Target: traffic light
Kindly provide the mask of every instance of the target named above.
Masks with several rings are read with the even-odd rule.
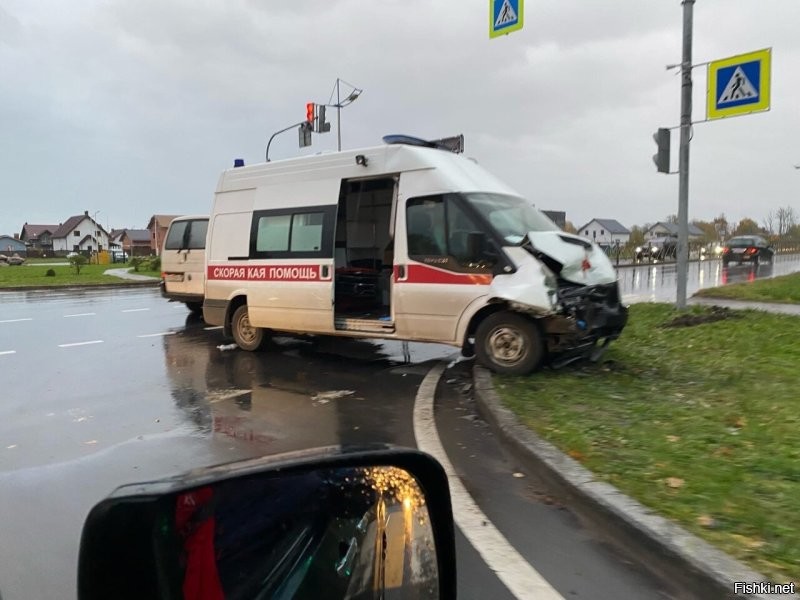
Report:
[[[326,107],[323,103],[317,106],[317,119],[315,131],[318,133],[324,133],[330,131],[330,123],[326,122]]]
[[[653,160],[657,168],[657,171],[661,173],[670,173],[670,129],[666,128],[659,128],[653,136],[653,138],[657,145],[657,153],[653,156]]]
[[[301,148],[310,146],[312,142],[311,132],[313,127],[310,122],[306,121],[306,122],[301,123],[298,129],[299,139],[299,146]]]
[[[306,104],[306,121],[311,124],[313,129],[315,119],[316,105],[310,102]]]

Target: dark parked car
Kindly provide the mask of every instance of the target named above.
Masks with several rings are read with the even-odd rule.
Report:
[[[723,266],[727,266],[731,262],[742,264],[746,263],[758,265],[760,263],[771,263],[773,259],[774,253],[772,246],[762,237],[753,235],[754,236],[740,236],[732,238],[727,241],[723,250],[722,259]]]

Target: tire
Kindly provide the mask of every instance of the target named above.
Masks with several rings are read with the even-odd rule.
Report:
[[[541,364],[545,355],[544,340],[538,324],[532,320],[520,314],[507,311],[502,311],[490,315],[479,324],[475,337],[475,351],[479,363],[496,373],[510,375],[526,375],[537,369]]]
[[[185,302],[185,304],[190,311],[195,314],[202,314],[203,308],[203,302]]]
[[[231,326],[234,339],[237,345],[242,349],[246,351],[256,351],[260,349],[264,346],[266,340],[265,329],[254,327],[250,324],[247,305],[241,305],[236,310],[232,318]]]

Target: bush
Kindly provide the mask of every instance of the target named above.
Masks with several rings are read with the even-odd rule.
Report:
[[[139,272],[139,267],[142,266],[145,260],[143,257],[137,256],[135,256],[130,259],[130,264],[135,272]]]
[[[161,258],[158,256],[151,256],[144,260],[143,265],[144,270],[151,271],[160,271],[161,267]]]
[[[51,268],[46,271],[45,276],[50,277],[54,277],[56,274],[54,269]]]
[[[69,258],[70,265],[75,269],[76,274],[80,274],[80,269],[81,271],[82,266],[86,265],[88,261],[86,256],[79,254]]]

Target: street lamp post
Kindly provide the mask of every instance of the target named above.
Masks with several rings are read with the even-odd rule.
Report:
[[[335,104],[328,104],[328,106],[335,107],[337,108],[337,145],[338,151],[341,151],[341,108],[347,106],[353,102],[359,97],[363,90],[358,88],[347,82],[337,77],[335,84],[336,102]],[[353,89],[348,96],[344,99],[341,98],[340,84],[343,83]],[[331,96],[333,95],[333,90]]]

